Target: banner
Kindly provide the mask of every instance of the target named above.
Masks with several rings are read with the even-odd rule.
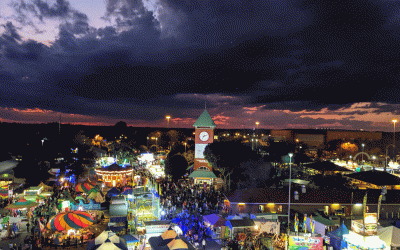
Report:
[[[313,222],[312,213],[310,216],[310,228],[312,235],[313,233]]]
[[[365,228],[365,235],[368,236],[377,235],[377,221],[378,223],[377,213],[366,213],[364,218]]]
[[[383,196],[382,193],[379,197],[378,201],[377,214],[377,218],[379,221],[380,216],[379,218],[381,205],[382,197]]]
[[[306,224],[307,218],[307,214],[304,214],[304,220],[303,224],[304,232],[307,233],[307,222]]]
[[[323,250],[323,239],[322,237],[318,237],[298,236],[290,236],[289,239],[289,250]]]
[[[366,211],[367,195],[367,191],[363,199],[363,203],[362,206],[363,212],[362,216],[363,220],[363,232],[365,229],[365,217]],[[365,233],[364,231],[363,235]]]

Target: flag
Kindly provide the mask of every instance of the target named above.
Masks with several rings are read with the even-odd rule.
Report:
[[[362,209],[363,209],[363,229],[362,231],[364,236],[365,232],[365,217],[366,211],[367,195],[367,191],[363,199]]]
[[[311,228],[312,234],[314,234],[315,228],[315,221],[312,221],[312,224]]]
[[[304,223],[303,221],[304,232],[307,233],[307,223],[306,225],[307,218],[307,214],[304,214]]]
[[[383,195],[381,192],[381,196],[380,194],[378,201],[377,215],[377,219],[379,220],[380,212],[382,197]]]
[[[159,188],[159,195],[163,194],[162,193],[162,189],[160,184],[158,188]]]
[[[7,199],[9,196],[8,185],[0,187],[0,198],[5,199]]]
[[[313,234],[313,230],[312,232],[313,228],[313,222],[312,213],[310,216],[310,229]]]
[[[296,212],[295,217],[294,224],[295,222],[294,226],[295,224],[295,232],[298,232],[298,226],[299,224],[298,215]]]

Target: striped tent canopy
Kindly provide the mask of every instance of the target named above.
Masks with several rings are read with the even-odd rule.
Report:
[[[93,224],[94,222],[93,218],[91,217],[89,213],[80,211],[72,211],[68,212],[63,212],[53,216],[47,224],[47,228],[53,231],[61,231],[73,229],[78,229],[85,228]]]
[[[27,199],[20,199],[20,200],[5,207],[5,209],[17,209],[30,208],[38,206],[39,204],[35,202],[26,200]]]
[[[76,192],[88,193],[91,189],[95,188],[95,185],[92,184],[88,182],[83,182],[85,183],[81,183],[77,184],[75,188]]]
[[[6,199],[7,197],[8,199],[8,187],[7,185],[5,186],[0,187],[0,198]]]

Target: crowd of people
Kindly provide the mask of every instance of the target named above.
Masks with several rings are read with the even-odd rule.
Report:
[[[175,214],[177,210],[186,210],[190,213],[204,215],[214,213],[226,212],[228,208],[224,203],[224,197],[222,193],[213,186],[210,186],[206,184],[194,184],[193,180],[185,180],[177,183],[168,181],[161,183],[162,189],[162,193],[160,197],[160,203],[166,214],[166,219],[171,218]]]

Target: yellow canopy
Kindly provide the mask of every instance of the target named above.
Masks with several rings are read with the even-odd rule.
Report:
[[[167,245],[171,250],[176,249],[188,249],[188,246],[187,245],[183,240],[179,239],[175,239],[173,240],[169,243]]]
[[[161,234],[161,238],[164,240],[169,239],[173,239],[177,237],[177,233],[173,230],[172,229],[168,230]]]

